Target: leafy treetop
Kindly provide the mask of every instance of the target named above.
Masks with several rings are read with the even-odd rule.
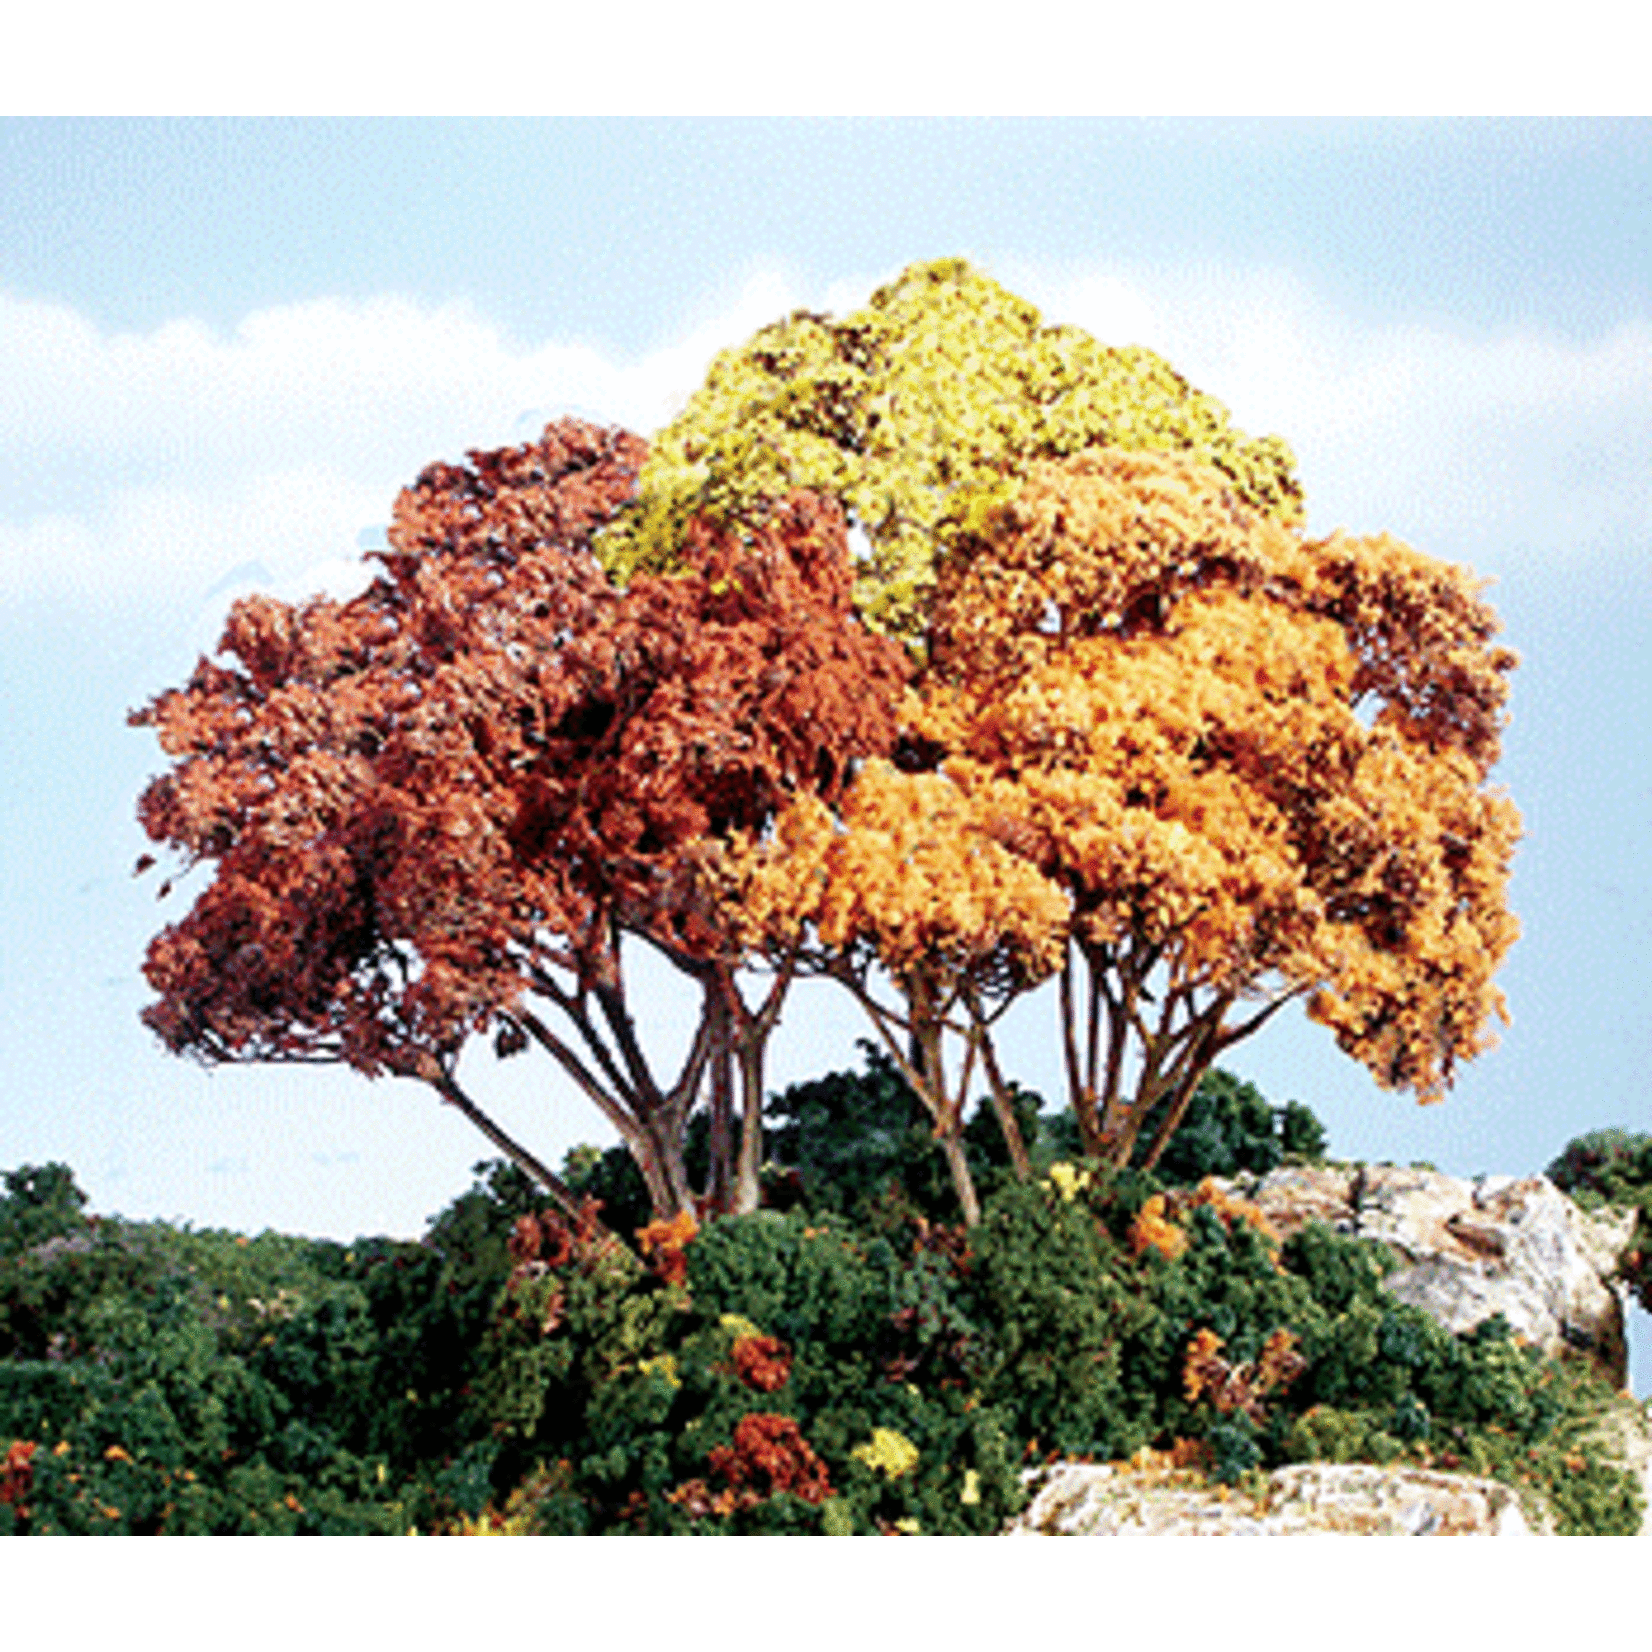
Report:
[[[993,1071],[988,1025],[1011,995],[1060,968],[1069,1092],[1088,1154],[1125,1165],[1152,1115],[1154,1163],[1212,1061],[1297,996],[1381,1082],[1437,1097],[1504,1007],[1491,977],[1518,930],[1503,898],[1519,816],[1484,780],[1497,751],[1511,653],[1490,643],[1498,625],[1471,576],[1385,538],[1312,541],[1244,505],[1227,475],[1186,455],[1104,449],[1030,466],[1024,486],[941,564],[934,594],[928,663],[905,701],[901,767],[869,764],[844,797],[834,828],[813,799],[790,805],[771,840],[750,850],[737,919],[757,945],[810,923],[901,1059],[854,951],[881,962],[908,1002],[901,1024],[919,1044],[948,1026]],[[959,1110],[941,1087],[931,1106],[943,1141]],[[925,1097],[940,1081],[933,1060],[908,1078]]]
[[[960,259],[913,265],[843,320],[800,310],[718,357],[703,386],[653,443],[636,511],[602,537],[601,556],[617,574],[678,567],[689,519],[698,514],[745,517],[801,485],[837,497],[867,536],[871,554],[857,569],[856,606],[871,626],[910,638],[920,637],[936,566],[951,535],[992,504],[1013,495],[1019,471],[1033,458],[1065,456],[1094,446],[1184,450],[1222,470],[1243,502],[1288,524],[1301,516],[1301,491],[1288,447],[1276,435],[1254,440],[1231,427],[1226,410],[1144,347],[1110,348],[1075,327],[1043,325],[1039,311]]]

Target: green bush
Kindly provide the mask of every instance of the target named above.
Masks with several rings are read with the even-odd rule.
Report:
[[[771,1206],[835,1212],[858,1220],[901,1221],[913,1214],[943,1222],[957,1219],[957,1203],[947,1166],[934,1138],[930,1117],[890,1056],[869,1042],[860,1040],[865,1072],[838,1072],[792,1086],[768,1103],[766,1194]],[[989,1106],[978,1105],[964,1124],[965,1155],[978,1191],[984,1198],[1010,1179],[1010,1156],[999,1121]],[[1042,1099],[1012,1082],[1009,1086],[1012,1107],[1029,1149],[1038,1137]]]
[[[1243,1171],[1264,1175],[1291,1157],[1317,1160],[1324,1156],[1325,1132],[1311,1109],[1294,1101],[1275,1109],[1253,1085],[1220,1068],[1205,1073],[1156,1167],[1156,1174],[1169,1185],[1193,1185],[1207,1176],[1230,1178]],[[1165,1112],[1164,1102],[1149,1112],[1138,1138],[1136,1164],[1143,1162]]]
[[[1311,1225],[1281,1246],[1240,1201],[1150,1174],[1056,1160],[1062,1122],[1018,1094],[1041,1175],[1018,1183],[990,1114],[971,1119],[969,1147],[985,1191],[983,1222],[970,1232],[949,1221],[951,1196],[925,1123],[890,1065],[869,1054],[865,1071],[795,1087],[774,1108],[784,1204],[652,1243],[645,1256],[593,1222],[568,1224],[512,1168],[480,1164],[476,1184],[436,1218],[422,1243],[254,1238],[91,1217],[65,1166],[8,1174],[0,1228],[0,1532],[333,1533],[462,1530],[695,1533],[994,1533],[1026,1503],[1023,1470],[1056,1456],[1112,1459],[1170,1447],[1226,1482],[1301,1459],[1407,1462],[1488,1473],[1547,1503],[1563,1531],[1631,1532],[1640,1522],[1640,1488],[1590,1444],[1613,1397],[1585,1366],[1544,1360],[1494,1320],[1461,1337],[1384,1293],[1385,1250]],[[1170,1167],[1186,1181],[1289,1151],[1290,1119],[1227,1080],[1212,1087]],[[630,1199],[614,1160],[578,1150],[568,1161],[584,1193]],[[1581,1168],[1621,1188],[1631,1173],[1609,1155]]]
[[[35,1245],[80,1232],[89,1224],[81,1213],[88,1197],[75,1183],[71,1169],[62,1163],[50,1163],[43,1167],[25,1166],[3,1173],[4,1196],[0,1196],[0,1257],[11,1257]]]

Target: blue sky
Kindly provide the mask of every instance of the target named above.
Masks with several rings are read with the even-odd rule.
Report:
[[[1160,350],[1252,432],[1279,431],[1297,450],[1314,530],[1388,531],[1484,574],[1521,656],[1501,779],[1528,821],[1512,894],[1526,931],[1503,972],[1516,1023],[1434,1109],[1380,1091],[1306,1022],[1277,1025],[1232,1053],[1234,1070],[1319,1111],[1341,1156],[1435,1162],[1456,1173],[1539,1170],[1572,1135],[1604,1125],[1652,1130],[1652,884],[1645,849],[1652,817],[1652,122],[1059,122],[45,123],[0,121],[0,764],[0,1166],[65,1158],[102,1209],[258,1230],[412,1233],[462,1187],[487,1144],[418,1088],[310,1068],[203,1071],[164,1054],[138,1023],[143,945],[185,903],[127,875],[143,844],[132,804],[161,757],[123,712],[184,677],[238,592],[348,590],[397,490],[432,459],[527,437],[565,410],[652,428],[694,387],[712,351],[800,303],[843,310],[909,261],[962,253],[1059,320]],[[473,1078],[520,1134],[550,1156],[603,1130],[548,1071],[491,1073],[479,1058]],[[823,991],[797,1000],[774,1050],[775,1084],[850,1062],[860,1024]],[[1039,998],[1019,1013],[1010,1066],[1054,1099],[1053,1005]]]

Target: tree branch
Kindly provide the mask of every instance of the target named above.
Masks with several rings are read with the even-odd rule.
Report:
[[[568,1217],[576,1221],[585,1219],[581,1204],[569,1187],[536,1157],[518,1143],[471,1101],[450,1074],[443,1074],[440,1078],[430,1081],[446,1103],[455,1107],[503,1153],[528,1178],[539,1183]]]

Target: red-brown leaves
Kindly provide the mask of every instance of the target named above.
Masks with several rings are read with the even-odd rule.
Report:
[[[739,1502],[754,1502],[781,1492],[789,1492],[807,1502],[816,1505],[832,1494],[826,1466],[802,1436],[794,1419],[779,1415],[756,1413],[744,1416],[736,1426],[732,1447],[714,1447],[708,1457],[713,1472],[723,1477]]]
[[[431,467],[398,499],[382,578],[352,602],[245,600],[232,609],[217,662],[202,660],[186,688],[161,695],[131,721],[154,727],[174,766],[145,791],[138,814],[150,836],[216,873],[188,916],[152,943],[145,974],[160,996],[145,1018],[171,1046],[209,1059],[342,1059],[363,1070],[432,1075],[551,970],[568,971],[574,991],[618,977],[618,932],[641,932],[681,959],[738,957],[701,875],[731,831],[759,832],[787,797],[810,790],[834,798],[855,759],[893,744],[895,696],[908,668],[900,648],[866,632],[852,614],[845,524],[837,506],[800,494],[748,526],[693,527],[684,573],[613,588],[591,546],[632,497],[645,446],[634,436],[564,421],[534,444]],[[501,1054],[524,1047],[520,1023],[502,1022]]]
[[[790,1378],[792,1359],[790,1351],[781,1340],[768,1336],[747,1336],[736,1339],[732,1348],[732,1358],[736,1374],[749,1387],[761,1392],[774,1392],[783,1387]]]
[[[32,1460],[38,1447],[35,1442],[24,1440],[14,1440],[0,1460],[0,1502],[14,1506],[23,1515],[28,1514],[24,1502],[33,1484],[33,1471]]]

